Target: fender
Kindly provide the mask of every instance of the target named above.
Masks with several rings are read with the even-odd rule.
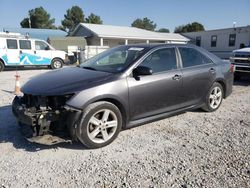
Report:
[[[76,94],[70,99],[66,102],[66,105],[80,110],[84,110],[88,105],[97,101],[102,101],[100,100],[111,102],[115,104],[119,109],[124,111],[126,115],[128,118],[127,114],[129,114],[128,91],[126,79],[120,79],[103,85],[101,85],[87,89],[84,90]]]

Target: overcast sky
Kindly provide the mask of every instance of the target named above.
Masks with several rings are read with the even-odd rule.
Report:
[[[172,32],[176,26],[194,21],[198,21],[204,25],[206,30],[233,27],[233,22],[237,22],[236,26],[241,26],[250,25],[250,0],[173,0],[0,0],[0,27],[20,27],[20,21],[28,15],[28,10],[35,8],[42,5],[50,14],[52,18],[55,18],[55,24],[60,25],[66,10],[74,5],[79,5],[83,10],[86,17],[92,12],[100,16],[105,24],[113,25],[130,26],[133,21],[137,18],[147,17],[156,23],[158,29],[164,27],[169,28]]]

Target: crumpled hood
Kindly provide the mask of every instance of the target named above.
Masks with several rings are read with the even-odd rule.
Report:
[[[48,72],[34,77],[26,83],[25,83],[21,89],[22,92],[26,94],[37,95],[49,96],[52,95],[60,95],[74,93],[106,81],[112,75],[111,73],[89,70],[85,69],[76,67],[71,67],[73,68],[67,68],[59,69],[54,71],[50,71]]]

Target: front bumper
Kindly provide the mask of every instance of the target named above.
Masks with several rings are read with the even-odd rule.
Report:
[[[237,64],[233,63],[233,64],[235,68],[235,72],[244,73],[249,73],[250,75],[250,63],[249,65],[243,64],[243,65],[241,64]]]
[[[21,128],[21,130],[26,139],[31,142],[47,145],[52,145],[64,142],[71,142],[72,140],[76,140],[76,136],[72,134],[74,131],[74,124],[79,117],[80,113],[68,111],[65,109],[62,111],[54,111],[50,110],[38,111],[32,110],[31,108],[27,108],[25,104],[22,104],[20,97],[15,97],[12,104],[12,110]]]
[[[234,71],[237,73],[245,73],[250,74],[250,57],[230,57],[230,60],[232,64],[233,64],[235,68]]]

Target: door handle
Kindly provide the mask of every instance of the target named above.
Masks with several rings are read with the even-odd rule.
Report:
[[[182,76],[177,74],[171,78],[174,80],[178,80],[177,81],[181,79]]]
[[[217,73],[215,72],[217,71],[213,68],[210,68],[209,72],[213,74]]]

